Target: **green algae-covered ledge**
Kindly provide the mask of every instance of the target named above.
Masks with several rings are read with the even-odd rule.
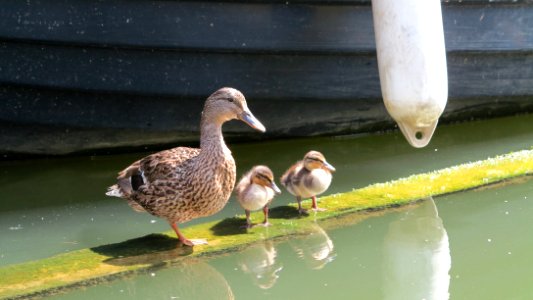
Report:
[[[320,199],[322,207],[328,210],[310,216],[299,217],[295,206],[278,207],[272,209],[271,228],[257,227],[250,230],[241,229],[245,219],[237,217],[195,225],[184,229],[185,235],[208,239],[209,245],[191,247],[179,247],[171,232],[151,235],[119,243],[74,251],[44,259],[2,267],[0,269],[0,298],[23,298],[35,296],[46,295],[72,287],[97,283],[163,266],[193,257],[212,255],[233,251],[256,241],[283,237],[307,231],[314,222],[340,216],[359,211],[381,209],[400,206],[421,199],[475,188],[520,176],[533,174],[533,150],[524,150],[476,162],[468,163],[432,172],[412,176],[385,183],[379,183],[344,193],[327,196]],[[251,216],[256,220],[262,218],[258,213]]]

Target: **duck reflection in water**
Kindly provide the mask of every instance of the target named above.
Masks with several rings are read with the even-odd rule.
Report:
[[[282,264],[276,261],[277,256],[277,252],[272,241],[268,240],[261,243],[255,244],[242,251],[239,257],[238,265],[243,272],[251,276],[255,285],[256,285],[262,289],[269,289],[274,286],[279,277],[279,273],[283,268]]]
[[[321,269],[326,265],[334,260],[336,256],[334,252],[334,244],[327,234],[318,224],[314,223],[312,226],[312,231],[306,236],[302,238],[292,239],[289,242],[290,245],[300,258],[304,260],[307,266],[311,269],[317,270]]]
[[[145,276],[136,276],[129,278],[125,281],[126,286],[122,289],[120,294],[111,294],[105,298],[113,299],[117,298],[122,299],[205,299],[235,300],[235,296],[230,285],[224,276],[219,271],[209,264],[199,259],[187,259],[168,268],[159,269],[155,269]],[[108,288],[108,291],[112,293],[113,288]],[[116,286],[112,284],[111,287]]]
[[[186,263],[180,267],[179,280],[174,280],[174,290],[178,291],[177,295],[180,295],[182,299],[224,299],[233,300],[235,297],[231,288],[224,276],[213,267],[207,263],[199,261],[195,264]]]
[[[400,218],[390,224],[388,232],[385,237],[384,245],[385,249],[384,254],[384,299],[449,299],[449,291],[451,260],[448,236],[441,219],[438,214],[437,208],[433,199],[429,198],[400,214]]]

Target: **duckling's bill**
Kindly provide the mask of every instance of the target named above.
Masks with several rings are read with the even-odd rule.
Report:
[[[334,168],[331,164],[326,161],[324,161],[324,164],[325,168],[332,172],[335,172],[336,171],[335,166]]]
[[[266,130],[265,126],[256,118],[255,117],[248,108],[245,108],[243,112],[239,115],[240,119],[251,127],[261,132],[265,132]]]
[[[281,194],[281,190],[279,188],[275,183],[275,182],[272,181],[270,187],[276,194]]]

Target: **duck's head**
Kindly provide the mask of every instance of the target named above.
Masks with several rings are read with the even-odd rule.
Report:
[[[334,172],[336,170],[332,165],[327,162],[323,154],[317,151],[310,151],[304,156],[304,160],[303,160],[305,168],[311,171],[312,170],[321,168],[330,172]]]
[[[232,119],[239,119],[258,131],[264,132],[267,130],[260,121],[256,119],[250,110],[248,109],[246,100],[243,94],[235,89],[226,87],[218,90],[208,97],[205,103],[204,109],[202,113],[203,117],[221,124]]]
[[[268,167],[260,165],[261,166],[257,166],[252,169],[251,177],[251,181],[256,184],[271,188],[276,193],[280,195],[281,191],[277,186],[274,181],[274,179],[273,172]]]

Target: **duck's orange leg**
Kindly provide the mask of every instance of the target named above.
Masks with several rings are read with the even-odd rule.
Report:
[[[170,226],[172,227],[176,234],[180,242],[182,242],[184,245],[191,246],[203,244],[207,244],[207,241],[204,239],[198,239],[190,240],[185,237],[179,230],[177,224],[174,222],[170,223],[169,221]]]
[[[322,208],[318,208],[317,203],[316,196],[312,196],[312,208],[315,212],[318,211],[324,211],[327,209]]]
[[[264,217],[263,226],[269,226],[271,225],[268,220],[269,210],[268,205],[265,205],[263,209]]]

